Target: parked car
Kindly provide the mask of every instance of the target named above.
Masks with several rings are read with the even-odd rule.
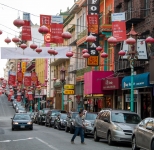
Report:
[[[55,118],[56,118],[59,113],[66,113],[66,111],[62,110],[52,109],[51,111],[50,109],[46,115],[46,120],[45,125],[51,127],[54,125]]]
[[[15,110],[17,114],[19,110],[20,110],[26,109],[22,106],[20,105],[15,108]],[[25,110],[25,111],[26,111],[27,110]]]
[[[27,113],[17,113],[17,115],[16,113],[12,119],[11,117],[12,121],[12,131],[16,129],[28,129],[33,130],[33,123],[30,117]]]
[[[98,114],[94,113],[87,112],[84,117],[83,124],[85,125],[84,132],[85,137],[88,135],[93,135],[94,127],[94,122],[97,116],[97,115]]]
[[[34,117],[33,122],[36,123],[37,123],[37,117],[36,117],[38,113],[39,112],[34,112],[34,114],[33,119]]]
[[[74,133],[75,125],[74,127],[75,121],[75,117],[80,113],[76,112],[71,112],[67,115],[65,127],[65,131],[67,132],[71,131],[70,132],[72,135]]]
[[[42,111],[42,113],[40,113],[40,118],[39,116],[38,124],[41,125],[45,124],[46,120],[46,115],[50,109],[51,108],[44,108]]]
[[[59,113],[55,119],[54,124],[54,129],[56,129],[57,127],[58,130],[65,129],[66,120],[67,114],[65,113],[60,113],[60,115]]]
[[[141,120],[141,118],[134,112],[127,111],[121,110],[106,110],[104,111],[98,115],[95,121],[94,126],[94,139],[95,141],[99,141],[100,138],[103,138],[108,140],[108,144],[111,145],[112,145],[114,141],[119,142],[131,142],[131,138],[133,133],[133,131],[135,127]]]
[[[143,149],[150,150],[154,150],[154,118],[146,118],[140,122],[136,127],[133,133],[132,138],[132,150],[138,150]]]
[[[26,113],[26,109],[22,107],[20,107],[17,111],[17,113]]]
[[[34,112],[27,112],[27,114],[29,114],[33,122],[34,122]]]
[[[35,119],[35,123],[38,124],[39,124],[40,116],[42,114],[42,110],[39,110],[36,115]]]

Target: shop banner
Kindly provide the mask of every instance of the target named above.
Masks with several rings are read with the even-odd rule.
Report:
[[[98,15],[87,15],[88,28],[88,32],[93,33],[99,34],[98,33]]]
[[[25,72],[24,77],[24,86],[31,86],[31,73]]]
[[[111,14],[111,18],[112,22],[117,21],[125,21],[125,12],[122,12],[118,13],[113,13]]]
[[[51,25],[51,37],[50,41],[51,39],[50,43],[63,43],[63,39],[61,35],[62,35],[63,31],[63,24],[59,24],[53,23]]]
[[[23,81],[23,74],[20,70],[18,73],[17,71],[17,79],[18,83],[22,83]]]
[[[16,76],[16,72],[10,71],[9,76],[8,84],[10,85],[14,85],[15,84]]]
[[[31,41],[32,40],[31,31],[31,26],[30,13],[23,13],[23,19],[25,23],[23,27],[22,28],[22,35],[21,39],[27,41]]]
[[[51,15],[40,15],[40,27],[44,25],[49,28],[50,31],[51,18]]]
[[[126,22],[124,21],[116,21],[112,22],[112,27],[113,37],[115,37],[118,41],[122,41],[126,40]]]
[[[31,78],[32,84],[34,84],[36,87],[38,84],[38,78],[36,72],[32,72],[31,74]]]
[[[56,16],[53,16],[52,14],[51,19],[51,23],[63,24],[63,16],[58,16],[60,15]]]
[[[28,100],[31,100],[29,101],[33,100],[33,94],[30,90],[28,93]]]

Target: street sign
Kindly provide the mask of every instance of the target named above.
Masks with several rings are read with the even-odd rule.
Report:
[[[64,89],[69,90],[70,90],[74,89],[74,85],[72,84],[67,84],[69,85],[64,85]]]
[[[64,94],[67,95],[74,95],[74,90],[64,90]]]

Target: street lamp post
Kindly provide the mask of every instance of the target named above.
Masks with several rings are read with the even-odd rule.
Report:
[[[40,109],[40,98],[41,90],[41,86],[39,86],[41,85],[37,86],[39,96],[38,101],[38,112]]]
[[[24,94],[23,92],[23,97],[24,107],[26,103],[25,100],[25,94],[26,88],[25,87],[23,88]]]
[[[64,109],[64,90],[65,76],[65,70],[63,66],[62,69],[60,71],[60,78],[62,85],[62,107],[61,105],[63,111]]]

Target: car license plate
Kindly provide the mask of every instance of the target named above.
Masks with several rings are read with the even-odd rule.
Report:
[[[24,128],[26,127],[22,125],[21,127],[20,125],[20,128]]]

